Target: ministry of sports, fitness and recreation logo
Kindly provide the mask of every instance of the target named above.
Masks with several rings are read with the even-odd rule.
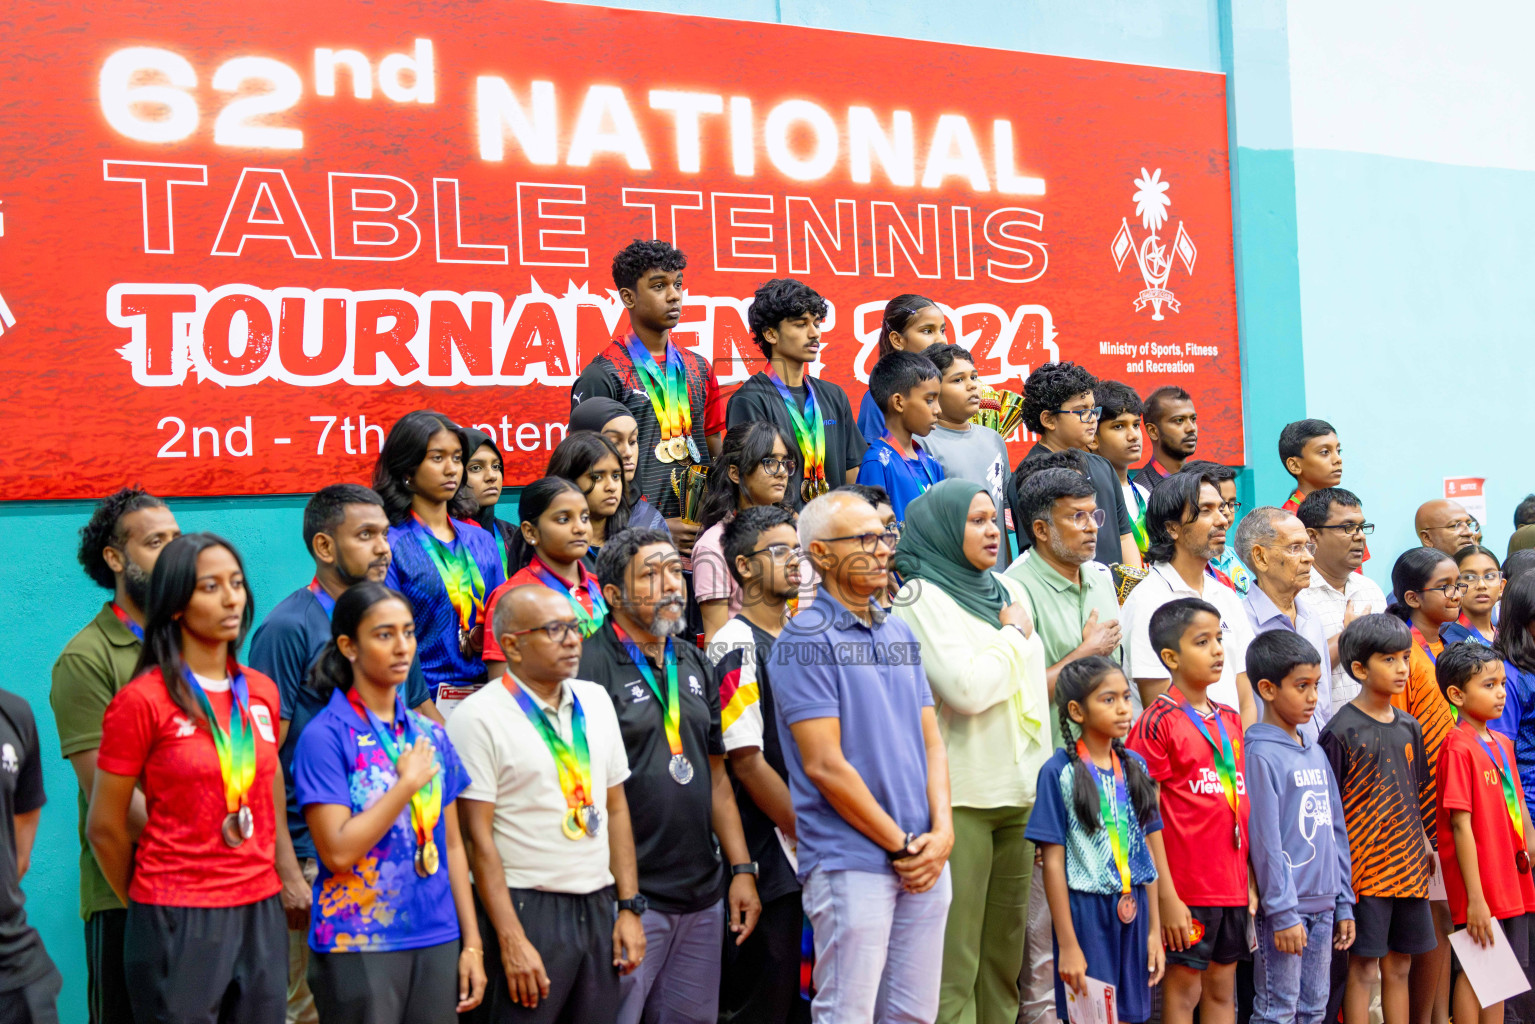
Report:
[[[1153,309],[1152,320],[1163,321],[1162,307],[1165,303],[1172,312],[1179,312],[1179,304],[1172,291],[1166,287],[1175,256],[1180,259],[1188,273],[1192,274],[1197,254],[1195,246],[1180,219],[1170,252],[1158,234],[1167,218],[1167,208],[1172,200],[1166,194],[1171,182],[1160,181],[1160,168],[1149,173],[1142,167],[1140,177],[1133,179],[1137,189],[1132,197],[1136,205],[1135,211],[1149,234],[1138,244],[1126,217],[1113,241],[1111,250],[1117,269],[1122,270],[1127,258],[1133,253],[1142,275],[1145,286],[1135,301],[1135,310],[1140,311],[1150,304]]]

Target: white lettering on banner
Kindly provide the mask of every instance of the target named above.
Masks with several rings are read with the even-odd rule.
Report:
[[[1201,767],[1198,771],[1198,777],[1187,780],[1191,792],[1197,795],[1220,796],[1224,798],[1225,792],[1217,772],[1212,768],[1205,768]],[[1236,788],[1239,795],[1246,794],[1244,774],[1239,770],[1236,774]]]

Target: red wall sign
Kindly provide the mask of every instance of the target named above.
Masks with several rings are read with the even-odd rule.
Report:
[[[0,405],[0,496],[91,497],[131,481],[174,496],[306,492],[338,479],[366,479],[389,423],[411,408],[433,407],[502,439],[514,483],[536,478],[564,430],[570,383],[625,322],[608,270],[612,253],[636,236],[670,239],[689,255],[684,322],[673,336],[711,359],[727,388],[761,365],[744,322],[751,294],[769,276],[799,276],[832,302],[820,372],[860,400],[884,302],[908,290],[936,299],[989,382],[1004,385],[1051,358],[1070,359],[1141,390],[1176,381],[1197,395],[1204,455],[1240,462],[1242,440],[1224,87],[1222,76],[749,23],[517,0],[396,3],[290,0],[260,5],[101,3],[79,19],[42,0],[13,0],[0,110],[0,333],[7,393]]]

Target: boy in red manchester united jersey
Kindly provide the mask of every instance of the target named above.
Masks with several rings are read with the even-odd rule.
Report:
[[[1247,827],[1249,810],[1243,773],[1242,726],[1238,712],[1207,698],[1207,687],[1220,680],[1224,663],[1220,614],[1214,606],[1194,597],[1167,602],[1150,617],[1149,638],[1171,675],[1171,688],[1149,704],[1131,732],[1126,746],[1142,756],[1159,787],[1160,811],[1166,826],[1157,867],[1162,930],[1168,956],[1163,1015],[1167,1024],[1189,1024],[1197,1007],[1203,1024],[1233,1024],[1235,1017],[1235,962],[1251,957],[1250,927],[1253,896],[1249,881]]]
[[[1488,729],[1488,722],[1500,716],[1505,702],[1505,672],[1498,654],[1478,644],[1465,642],[1448,646],[1436,661],[1436,678],[1448,701],[1458,710],[1458,725],[1449,731],[1441,747],[1437,773],[1438,801],[1436,828],[1453,925],[1465,927],[1480,946],[1491,946],[1495,918],[1522,965],[1528,963],[1528,913],[1535,911],[1535,887],[1531,880],[1531,843],[1535,840],[1510,740]],[[1501,1003],[1482,1006],[1452,952],[1453,1018],[1462,1024],[1500,1024],[1504,1016]]]

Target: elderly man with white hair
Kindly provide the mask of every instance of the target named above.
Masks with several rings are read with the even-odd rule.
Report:
[[[875,603],[887,584],[889,559],[897,541],[868,502],[854,493],[834,492],[807,503],[798,520],[801,545],[822,579],[814,600],[790,620],[773,649],[766,669],[774,696],[797,829],[797,870],[816,943],[814,1021],[933,1020],[938,1011],[944,930],[952,891],[947,863],[953,840],[947,760],[917,642],[910,629]]]
[[[1235,530],[1236,553],[1254,575],[1254,585],[1241,603],[1255,634],[1277,629],[1293,631],[1308,641],[1318,650],[1321,674],[1318,686],[1318,703],[1310,723],[1301,727],[1310,742],[1315,740],[1332,715],[1331,676],[1327,627],[1315,596],[1309,590],[1316,546],[1299,518],[1276,507],[1266,506],[1250,510]]]

